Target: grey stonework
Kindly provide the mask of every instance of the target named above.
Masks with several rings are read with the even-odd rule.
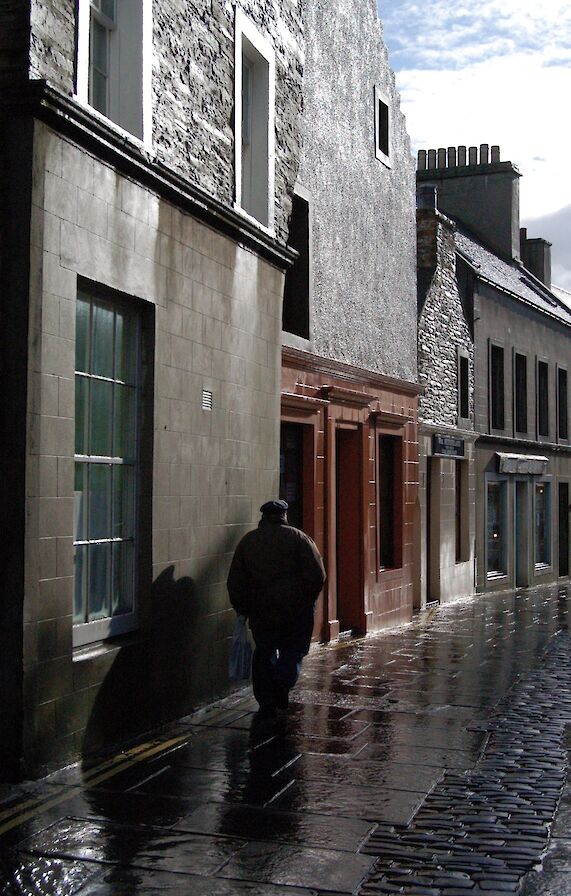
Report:
[[[310,193],[313,216],[313,331],[310,350],[320,355],[407,380],[416,380],[416,353],[414,171],[409,142],[374,0],[343,0],[333,6],[325,0],[317,0],[306,5],[306,55],[304,101],[304,141],[299,183]],[[374,86],[379,87],[389,106],[392,120],[390,169],[375,157]]]
[[[201,0],[163,0],[153,4],[153,60],[152,65],[153,157],[229,207],[234,203],[234,30],[235,2],[216,0],[206,3]],[[275,235],[282,244],[286,244],[293,187],[297,177],[301,136],[299,122],[301,103],[304,52],[301,8],[288,0],[246,0],[241,6],[262,34],[270,39],[276,53],[276,106]],[[74,94],[75,3],[69,0],[33,0],[31,7],[31,28],[28,60],[26,41],[15,59],[12,44],[0,46],[0,75],[43,79],[67,95]],[[24,4],[4,3],[0,9],[0,30],[6,28],[24,40],[27,25],[21,9]]]
[[[469,420],[462,423],[464,429],[473,429],[474,401],[474,347],[459,293],[456,277],[456,253],[453,222],[435,210],[419,209],[417,213],[417,226],[420,311],[418,329],[418,370],[426,391],[420,396],[419,420],[424,423],[455,427],[458,423],[458,349],[463,349],[469,356]]]

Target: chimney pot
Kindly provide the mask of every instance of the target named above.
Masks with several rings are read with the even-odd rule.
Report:
[[[455,147],[448,147],[448,168],[456,167],[457,163],[457,156]]]
[[[458,166],[466,166],[466,158],[467,154],[466,147],[467,146],[461,145],[458,148]]]
[[[499,163],[500,161],[500,147],[497,145],[493,145],[491,148],[491,159],[492,163]]]
[[[480,164],[484,165],[489,163],[489,145],[486,143],[480,145]]]
[[[428,209],[435,210],[437,207],[437,188],[435,184],[427,183],[422,183],[417,190],[417,209]]]
[[[446,168],[446,148],[438,148],[438,169]]]
[[[418,170],[426,170],[427,164],[427,154],[426,150],[418,150],[418,159],[417,166]]]
[[[436,169],[436,150],[431,148],[428,152],[428,169]]]
[[[469,158],[468,165],[478,165],[478,151],[476,146],[470,146],[469,149]]]

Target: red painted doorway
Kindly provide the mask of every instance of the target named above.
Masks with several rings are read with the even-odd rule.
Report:
[[[362,539],[361,502],[362,475],[361,454],[361,440],[359,428],[336,428],[336,541],[337,591],[337,615],[341,632],[363,630]]]

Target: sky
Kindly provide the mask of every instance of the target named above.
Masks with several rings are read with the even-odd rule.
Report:
[[[568,173],[571,156],[571,1],[559,0],[482,0],[478,3],[465,0],[377,0],[390,60],[396,78],[413,150],[464,145],[500,145],[501,160],[515,162],[522,175],[520,186],[521,225],[528,228],[528,237],[542,237],[552,242],[552,277],[555,284],[571,290],[571,178]]]

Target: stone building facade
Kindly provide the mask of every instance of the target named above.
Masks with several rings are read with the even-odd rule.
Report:
[[[284,275],[294,256],[286,245],[293,192],[298,173],[304,32],[296,6],[285,0],[209,4],[93,1],[2,3],[0,10],[2,103],[0,262],[3,397],[3,579],[5,591],[0,614],[0,673],[3,680],[1,766],[6,777],[39,772],[176,717],[228,690],[227,659],[233,619],[225,589],[226,571],[237,539],[256,521],[259,504],[278,489],[281,316]]]
[[[418,478],[414,162],[374,0],[347,0],[334,6],[320,0],[305,6],[304,141],[290,229],[290,243],[301,255],[285,280],[282,397],[281,492],[290,504],[290,518],[315,537],[326,561],[328,580],[316,617],[316,636],[327,640],[347,631],[366,632],[411,619],[413,600],[413,530]]]
[[[476,528],[477,589],[490,591],[568,580],[570,557],[569,527],[571,476],[571,453],[569,433],[569,367],[571,355],[571,318],[569,307],[551,290],[549,244],[543,239],[530,239],[519,227],[519,170],[510,162],[501,162],[499,147],[480,146],[419,153],[418,182],[437,186],[439,208],[456,222],[455,246],[458,284],[464,307],[470,309],[473,316],[475,384],[474,388]]]
[[[418,361],[419,377],[424,389],[419,401],[419,446],[420,464],[419,513],[416,545],[415,605],[421,607],[432,601],[443,601],[472,594],[475,586],[474,401],[474,350],[470,309],[464,307],[459,290],[456,271],[456,225],[438,210],[436,188],[427,183],[419,188],[417,215],[418,323]]]

